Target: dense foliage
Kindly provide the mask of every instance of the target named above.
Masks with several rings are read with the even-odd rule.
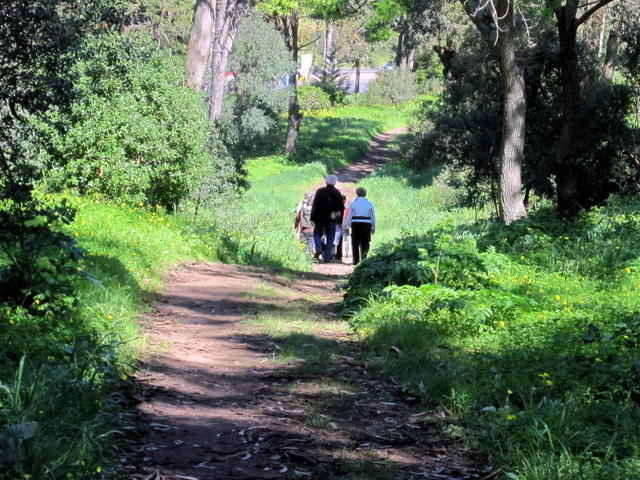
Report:
[[[306,86],[302,86],[298,88],[298,96],[301,110],[303,111],[321,110],[325,110],[330,108],[332,104],[330,95],[318,86],[312,85],[308,85]]]
[[[209,128],[201,100],[196,93],[182,86],[182,66],[143,36],[123,36],[118,33],[87,38],[73,71],[75,100],[68,112],[53,111],[47,119],[47,125],[56,125],[56,129],[46,129],[49,136],[44,164],[49,168],[46,182],[51,189],[72,189],[83,194],[99,193],[109,197],[172,208],[187,197],[198,184],[207,166],[213,159],[208,147]]]
[[[221,122],[225,143],[232,152],[239,156],[245,156],[267,141],[277,131],[279,115],[286,111],[290,88],[285,86],[284,81],[290,74],[294,67],[281,35],[273,26],[254,13],[242,19],[230,58],[230,70],[233,74],[233,79],[229,83]]]
[[[415,98],[420,92],[416,79],[416,74],[412,72],[399,70],[393,70],[379,72],[374,81],[371,82],[365,95],[367,103],[377,105],[398,105],[409,101]]]
[[[637,151],[637,127],[630,124],[628,116],[637,98],[632,82],[613,82],[598,52],[598,43],[586,36],[580,36],[577,55],[580,97],[571,121],[579,125],[580,141],[572,142],[569,158],[562,158],[558,153],[567,122],[566,91],[566,59],[561,50],[558,35],[549,19],[543,16],[539,20],[530,42],[519,45],[518,56],[527,59],[527,68],[523,69],[526,88],[526,144],[522,178],[528,201],[533,195],[549,198],[557,198],[559,177],[565,178],[568,163],[575,186],[572,201],[583,209],[602,204],[612,193],[636,193],[638,184]],[[489,49],[475,29],[471,27],[455,46],[437,46],[446,77],[445,88],[438,109],[427,103],[422,112],[418,135],[413,147],[414,165],[428,166],[435,162],[447,165],[455,174],[451,179],[466,190],[466,202],[473,204],[491,202],[498,206],[501,169],[499,162],[502,128],[502,81],[497,52]],[[623,43],[628,50],[636,40],[630,38]]]
[[[639,257],[635,246],[640,238],[640,205],[632,198],[618,198],[570,223],[559,221],[546,208],[511,227],[486,221],[453,227],[443,224],[426,236],[409,235],[379,249],[358,267],[347,288],[348,307],[366,304],[352,316],[352,325],[365,337],[371,347],[372,361],[401,381],[408,393],[442,404],[459,419],[457,423],[471,443],[487,449],[515,479],[573,479],[632,478],[638,475],[637,463],[639,378],[637,351],[640,334],[640,304],[637,299]]]

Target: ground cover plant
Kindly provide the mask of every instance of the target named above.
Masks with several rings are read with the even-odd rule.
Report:
[[[34,259],[34,273],[43,285],[34,282],[28,287],[37,293],[30,303],[15,304],[4,300],[1,307],[0,350],[0,478],[13,480],[17,478],[57,478],[86,479],[100,476],[108,471],[109,451],[106,446],[113,435],[113,413],[118,405],[110,395],[132,369],[134,359],[142,346],[136,318],[149,295],[160,286],[160,275],[171,265],[183,260],[212,258],[211,246],[187,231],[175,218],[158,211],[93,199],[45,197],[39,201],[66,207],[67,221],[56,222],[56,232],[70,244],[74,258],[60,256],[59,248],[55,252],[39,248]]]
[[[357,268],[349,283],[345,305],[355,312],[350,323],[369,344],[372,362],[402,382],[406,390],[428,402],[444,405],[452,415],[446,420],[463,428],[468,442],[488,452],[503,469],[503,477],[522,480],[563,479],[639,478],[640,459],[637,446],[640,439],[638,344],[640,336],[640,303],[636,294],[640,279],[639,258],[636,247],[640,233],[640,204],[633,198],[619,198],[568,223],[557,219],[549,210],[541,209],[530,217],[509,227],[486,220],[456,224],[441,223],[428,231],[405,235],[380,248]]]

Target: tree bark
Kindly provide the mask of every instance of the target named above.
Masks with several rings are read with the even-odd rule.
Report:
[[[192,27],[187,54],[187,84],[193,89],[209,92],[209,114],[210,120],[217,120],[221,116],[225,89],[227,64],[240,18],[244,12],[246,0],[198,0],[195,7]]]
[[[446,46],[434,45],[433,50],[435,51],[439,58],[443,67],[443,72],[444,78],[448,80],[450,79],[457,78],[458,76],[454,68],[454,63],[456,55],[456,51]]]
[[[615,64],[617,56],[619,44],[619,39],[618,35],[614,32],[610,32],[609,36],[606,43],[606,50],[604,62],[603,67],[603,74],[607,80],[612,81],[615,71]]]
[[[605,41],[607,30],[607,19],[608,9],[605,9],[602,15],[600,29],[600,33],[598,45],[598,56],[601,57],[604,55]]]
[[[578,67],[577,38],[578,28],[587,21],[600,9],[617,0],[599,0],[591,4],[578,19],[579,0],[567,0],[565,5],[554,10],[556,18],[560,44],[560,53],[562,92],[562,114],[563,122],[560,135],[555,148],[555,159],[557,198],[557,208],[560,215],[570,217],[576,216],[582,207],[580,203],[580,187],[577,173],[576,136],[578,111],[581,95],[581,88]]]
[[[285,35],[286,44],[291,52],[294,65],[296,69],[291,76],[291,92],[289,98],[288,121],[288,128],[285,148],[285,152],[290,155],[296,152],[298,134],[302,120],[302,115],[298,101],[297,78],[297,69],[299,53],[299,22],[297,14],[290,14],[283,22],[287,32]]]
[[[526,97],[524,72],[522,66],[518,64],[516,57],[516,39],[513,10],[509,0],[499,0],[499,15],[504,18],[504,24],[498,40],[498,46],[503,85],[503,116],[499,163],[500,171],[500,192],[503,221],[508,224],[526,216],[527,212],[524,203],[524,194],[522,182],[522,166],[524,162],[525,129],[526,125]]]
[[[580,96],[580,82],[578,74],[577,33],[578,26],[576,16],[578,7],[577,0],[569,0],[566,5],[555,10],[559,34],[562,90],[562,115],[563,121],[559,138],[557,142],[555,156],[556,170],[557,204],[558,212],[563,216],[571,217],[576,215],[580,209],[578,198],[579,187],[575,174],[573,162],[573,155],[575,127]]]
[[[355,70],[355,78],[354,89],[354,93],[357,94],[360,92],[360,85],[361,65],[361,61],[358,57],[358,59],[356,59],[354,64]]]
[[[195,6],[191,31],[188,45],[186,63],[187,85],[194,90],[204,90],[205,86],[205,74],[209,65],[214,23],[214,6],[211,0],[198,0]]]
[[[525,160],[524,151],[526,127],[526,98],[524,68],[517,62],[516,51],[517,28],[513,8],[513,0],[495,0],[496,10],[498,20],[487,14],[479,15],[472,3],[465,0],[459,0],[465,11],[488,45],[497,47],[503,86],[502,127],[499,156],[500,182],[500,213],[503,221],[508,224],[526,216],[522,178],[522,168]],[[499,28],[494,24],[499,21]]]
[[[401,69],[403,64],[404,48],[404,32],[399,32],[396,48],[395,64],[398,69]]]
[[[333,66],[334,52],[334,39],[335,29],[334,24],[329,20],[325,20],[325,30],[323,46],[323,63],[325,72],[330,72]]]

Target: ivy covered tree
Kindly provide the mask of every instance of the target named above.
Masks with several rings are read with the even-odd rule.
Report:
[[[262,0],[259,4],[259,9],[266,14],[283,36],[286,45],[296,69],[290,73],[290,83],[291,87],[289,99],[287,135],[285,145],[286,154],[295,154],[299,130],[302,122],[302,114],[298,98],[297,66],[300,52],[303,46],[300,42],[300,22],[302,18],[307,17],[326,20],[342,18],[352,12],[346,0]]]
[[[580,128],[580,142],[574,140],[570,148],[571,169],[565,170],[576,187],[572,193],[573,207],[567,210],[559,200],[564,179],[560,179],[563,165],[558,162],[558,146],[563,140],[566,121],[566,56],[562,49],[553,11],[542,11],[537,3],[520,3],[524,11],[515,10],[518,16],[534,21],[527,37],[523,31],[513,44],[516,64],[523,83],[515,97],[522,106],[510,111],[524,122],[521,136],[506,128],[505,79],[504,53],[495,42],[478,42],[484,28],[484,38],[500,35],[505,39],[506,28],[477,7],[491,5],[484,2],[469,10],[476,25],[476,33],[468,38],[449,58],[450,62],[442,108],[425,110],[424,117],[435,125],[434,134],[425,133],[420,140],[416,159],[439,156],[460,170],[472,173],[460,177],[475,197],[485,191],[497,204],[496,209],[506,222],[508,217],[498,201],[505,188],[500,183],[507,164],[503,161],[504,145],[517,140],[521,147],[521,187],[514,190],[525,205],[530,192],[557,200],[559,213],[571,216],[579,210],[600,204],[612,193],[637,191],[638,163],[633,147],[638,130],[627,119],[633,99],[632,82],[613,82],[603,72],[602,64],[608,60],[598,57],[600,43],[585,35],[577,38],[580,96],[574,121]],[[624,31],[635,32],[639,25],[632,21],[635,25]],[[495,10],[496,15],[504,20],[508,17]],[[579,11],[586,15],[589,5]],[[515,26],[525,27],[516,19]],[[634,44],[625,40],[620,45]]]

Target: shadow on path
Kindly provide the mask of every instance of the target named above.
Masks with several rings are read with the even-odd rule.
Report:
[[[144,361],[137,382],[138,406],[134,416],[124,420],[126,429],[133,431],[120,455],[129,478],[220,480],[231,479],[469,479],[482,477],[462,445],[438,433],[437,419],[415,409],[415,401],[391,381],[378,378],[359,357],[359,344],[353,340],[343,324],[330,315],[316,316],[308,305],[331,305],[340,293],[328,293],[334,281],[315,274],[301,291],[295,281],[286,288],[258,270],[218,264],[192,265],[174,273],[167,291],[148,318],[149,342],[155,352]],[[283,322],[285,333],[269,332],[269,328],[246,322],[255,315]],[[313,328],[296,330],[296,322],[308,322],[312,317]]]

